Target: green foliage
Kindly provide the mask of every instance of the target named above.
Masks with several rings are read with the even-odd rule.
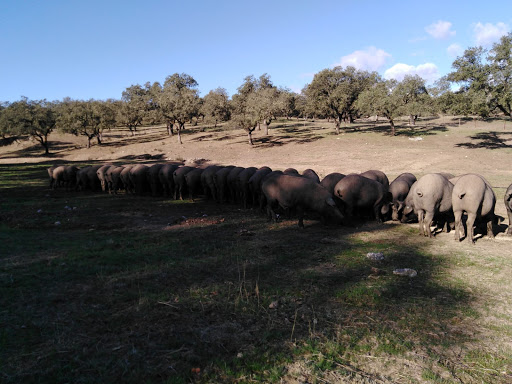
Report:
[[[88,141],[87,147],[90,148],[92,139],[96,138],[99,144],[101,144],[101,134],[105,129],[109,129],[115,126],[116,122],[116,112],[115,105],[113,100],[102,101],[94,100],[85,101],[66,99],[58,106],[59,115],[57,126],[61,131],[73,134],[78,136],[82,135],[87,137]]]
[[[399,114],[410,116],[410,124],[413,125],[418,117],[433,112],[433,104],[430,96],[428,93],[424,79],[417,75],[406,75],[402,81],[398,83],[396,89],[393,90],[400,102]]]
[[[57,117],[54,103],[43,100],[33,101],[23,97],[22,100],[7,105],[3,105],[0,111],[0,131],[3,137],[7,135],[14,136],[29,136],[37,140],[45,150],[46,155],[49,153],[48,135],[55,129]]]
[[[199,97],[197,88],[198,84],[192,77],[186,74],[180,74],[176,73],[167,77],[162,88],[160,93],[156,97],[158,107],[165,118],[170,128],[175,125],[178,135],[178,140],[181,145],[181,137],[181,132],[184,128],[186,122],[197,116],[199,111]]]
[[[248,134],[249,144],[253,145],[252,137],[252,133],[256,128],[260,121],[270,115],[272,110],[271,101],[274,96],[274,92],[275,88],[272,84],[268,75],[264,74],[257,81],[252,75],[245,78],[243,84],[237,88],[238,93],[233,96],[231,101],[232,115],[232,127],[244,129]]]
[[[355,103],[361,93],[376,83],[380,78],[376,72],[361,71],[349,66],[345,68],[338,66],[332,69],[325,69],[315,75],[312,82],[307,87],[305,91],[308,105],[307,109],[315,111],[326,117],[335,119],[336,132],[339,133],[340,125],[343,120],[353,121],[358,112]]]
[[[129,129],[133,136],[138,126],[142,125],[144,117],[146,116],[149,110],[150,90],[147,85],[144,89],[141,85],[133,85],[125,89],[122,94],[122,99],[118,113],[119,122],[129,128]]]
[[[224,88],[218,88],[211,91],[204,97],[200,110],[201,113],[204,117],[206,123],[213,123],[216,127],[219,122],[224,122],[230,119],[231,112],[229,102],[229,98],[227,92]]]
[[[471,112],[487,118],[495,109],[512,118],[512,32],[501,38],[500,42],[494,44],[492,49],[488,53],[483,47],[476,47],[468,48],[461,57],[457,58],[452,65],[455,70],[446,76],[448,80],[459,85],[461,93],[464,93],[470,101],[471,108]]]
[[[389,121],[391,126],[392,134],[393,136],[395,133],[395,128],[394,121],[400,114],[401,101],[399,96],[395,93],[398,83],[396,80],[390,79],[392,80],[379,81],[371,87],[363,91],[359,96],[355,104],[361,113],[371,115],[381,115],[386,117]]]

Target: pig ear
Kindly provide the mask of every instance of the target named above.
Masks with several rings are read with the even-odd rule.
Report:
[[[330,206],[335,207],[336,205],[336,204],[332,197],[329,197],[326,199],[326,203]]]

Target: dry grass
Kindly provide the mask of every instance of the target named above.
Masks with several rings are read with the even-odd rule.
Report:
[[[221,206],[204,201],[176,202],[163,198],[99,195],[48,190],[45,170],[49,159],[40,158],[27,142],[0,147],[0,197],[1,207],[0,240],[3,245],[0,257],[0,373],[2,382],[245,382],[488,383],[512,382],[511,308],[512,242],[501,236],[493,241],[478,237],[476,245],[455,242],[451,234],[439,234],[434,240],[418,237],[416,226],[359,222],[350,227],[324,227],[309,217],[305,230],[298,230],[294,220],[269,225],[257,210],[245,211],[234,205]],[[204,159],[225,164],[313,168],[323,176],[331,171],[352,172],[379,167],[392,178],[405,170],[419,175],[434,170],[458,174],[470,171],[483,174],[491,181],[499,198],[512,179],[509,163],[512,143],[502,121],[468,122],[459,127],[456,119],[425,120],[418,128],[401,127],[397,138],[386,135],[386,125],[363,122],[336,137],[327,122],[276,122],[269,138],[257,133],[256,145],[251,149],[240,131],[190,129],[181,147],[160,128],[149,128],[133,138],[120,131],[105,133],[105,146],[75,149],[81,143],[70,137],[55,137],[71,144],[59,144],[54,161],[84,163],[98,160],[144,161],[144,154],[171,159]],[[416,268],[418,276],[411,279],[393,275],[394,268]],[[366,258],[367,252],[383,252],[386,260],[374,263]],[[500,199],[496,211],[505,216]]]

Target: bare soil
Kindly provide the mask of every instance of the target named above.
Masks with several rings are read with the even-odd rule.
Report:
[[[300,171],[310,168],[314,169],[321,178],[332,172],[350,173],[378,169],[386,173],[391,181],[402,172],[411,172],[418,177],[430,172],[447,172],[456,175],[467,173],[478,173],[487,178],[493,186],[499,200],[512,180],[512,169],[509,165],[512,152],[512,122],[497,119],[487,121],[449,117],[420,120],[415,126],[399,125],[396,137],[389,136],[389,126],[384,122],[375,122],[373,118],[349,125],[337,136],[334,131],[334,124],[324,121],[280,120],[271,124],[268,137],[263,130],[253,132],[254,146],[249,146],[246,132],[220,127],[189,126],[182,136],[184,144],[178,145],[177,136],[168,136],[164,126],[142,127],[133,137],[127,129],[117,129],[103,133],[102,145],[93,145],[90,149],[86,149],[86,138],[56,133],[51,134],[51,156],[44,156],[40,146],[34,141],[27,140],[0,147],[0,163],[31,163],[55,161],[66,162],[82,162],[101,161],[110,162],[157,161],[161,162],[179,160],[199,164],[233,164],[239,166],[269,166],[274,169],[293,167]],[[497,214],[504,215],[502,204],[497,203]]]
[[[59,162],[63,163],[114,162],[118,163],[179,161],[199,165],[218,164],[244,166],[269,166],[274,169],[296,168],[300,172],[308,168],[314,169],[321,178],[332,172],[350,173],[376,169],[384,171],[390,180],[404,172],[411,172],[418,177],[430,172],[446,172],[458,175],[471,172],[481,174],[491,183],[497,196],[496,213],[506,219],[503,196],[508,185],[512,183],[512,170],[510,163],[512,152],[512,123],[497,119],[486,121],[443,117],[422,120],[414,127],[403,125],[398,127],[396,137],[389,136],[389,127],[383,122],[375,122],[371,119],[346,127],[340,135],[335,135],[333,124],[326,121],[314,121],[282,120],[272,123],[268,137],[261,131],[255,131],[253,147],[248,144],[247,135],[243,131],[219,128],[189,127],[182,136],[183,144],[179,145],[176,137],[168,137],[164,126],[141,128],[134,137],[127,130],[118,129],[103,133],[103,145],[86,149],[86,139],[57,133],[51,136],[51,156],[43,156],[37,143],[27,140],[0,147],[0,164],[41,163]],[[476,292],[474,307],[481,313],[477,324],[469,324],[471,319],[453,319],[450,330],[456,332],[478,332],[478,347],[499,354],[504,350],[510,353],[512,346],[508,337],[501,338],[495,330],[510,327],[512,296],[510,277],[512,273],[512,240],[504,234],[508,220],[497,226],[498,234],[494,241],[478,235],[475,245],[454,242],[452,233],[439,233],[434,240],[418,238],[417,243],[427,244],[430,254],[451,258],[457,266],[448,272],[451,280],[463,280],[470,290]],[[431,356],[397,356],[394,361],[362,353],[357,359],[357,364],[376,377],[381,375],[401,382],[400,369],[409,369],[419,382],[423,381],[421,374]],[[289,383],[310,382],[315,380],[306,356],[290,363],[282,380]],[[217,225],[220,216],[242,221],[238,213],[211,215],[212,207],[208,207],[208,217],[202,217],[201,212],[184,223],[170,223],[178,225],[198,225],[211,219]],[[370,224],[367,235],[364,231],[357,234],[367,242],[377,244],[388,239],[388,230],[375,230]],[[205,335],[213,340],[220,334],[224,336],[241,331],[224,322],[221,329],[210,328]],[[367,377],[352,366],[343,366],[344,371],[352,372],[356,382],[382,382]],[[329,244],[330,231],[324,235],[321,228],[314,226],[308,235]],[[149,222],[133,217],[133,224],[142,229],[154,230]],[[315,273],[329,275],[332,271],[330,265],[315,265]],[[335,369],[326,374],[325,379],[331,382],[343,381]],[[449,358],[452,363],[459,363],[455,349]],[[512,377],[509,372],[500,372],[503,382]],[[439,372],[443,379],[447,371]],[[172,225],[166,230],[176,230]],[[179,219],[181,211],[174,215]]]

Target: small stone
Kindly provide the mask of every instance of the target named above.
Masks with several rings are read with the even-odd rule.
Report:
[[[61,222],[60,221],[57,221],[53,224],[57,226],[61,225]]]
[[[37,210],[37,213],[42,213],[42,211],[44,210],[41,209]]]
[[[367,253],[367,258],[374,261],[380,261],[384,260],[384,254],[380,252],[376,253],[374,252],[371,252]]]
[[[279,305],[278,301],[273,301],[269,306],[270,309],[276,309]]]
[[[412,277],[413,277],[417,276],[417,271],[413,270],[415,269],[405,268],[401,268],[403,269],[395,269],[393,272],[393,274],[401,276]]]

